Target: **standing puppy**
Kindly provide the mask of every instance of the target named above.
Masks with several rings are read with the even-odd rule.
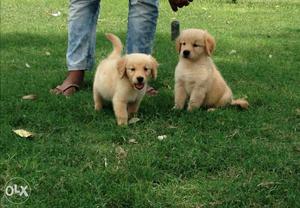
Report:
[[[191,111],[200,107],[200,106],[211,107],[222,107],[228,105],[237,105],[247,110],[249,104],[246,100],[240,99],[234,100],[232,94],[231,90],[216,67],[211,57],[213,51],[215,47],[215,42],[213,37],[206,31],[198,29],[188,29],[181,32],[180,36],[176,39],[176,48],[180,56],[178,65],[176,66],[175,75],[175,109],[183,109],[187,98],[189,96],[188,111]]]
[[[127,125],[129,115],[137,112],[143,97],[145,94],[147,87],[147,81],[150,76],[156,80],[158,63],[152,56],[140,53],[129,54],[121,57],[122,48],[122,44],[119,38],[112,34],[107,34],[106,36],[112,43],[114,48],[111,54],[98,65],[95,76],[93,88],[93,93],[95,106],[95,110],[101,110],[103,106],[103,100],[112,101],[114,111],[118,125]]]

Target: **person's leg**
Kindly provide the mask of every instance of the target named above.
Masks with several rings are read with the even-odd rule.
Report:
[[[158,15],[158,0],[129,0],[128,28],[127,34],[126,47],[126,51],[128,54],[133,53],[142,53],[151,54],[156,27]]]
[[[96,28],[100,6],[100,0],[70,0],[69,5],[68,33],[68,47],[66,56],[68,71],[69,69],[68,75],[61,85],[54,89],[54,93],[58,94],[71,95],[77,90],[78,86],[82,84],[84,77],[84,71],[91,69],[94,63],[94,57],[96,41]]]

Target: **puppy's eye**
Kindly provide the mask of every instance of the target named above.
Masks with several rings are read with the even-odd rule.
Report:
[[[146,67],[144,67],[144,71],[146,71],[147,73],[148,69],[147,67]]]
[[[193,47],[201,47],[201,45],[195,44],[193,44]]]
[[[133,72],[134,70],[135,72],[135,68],[130,68],[129,70]]]
[[[186,43],[184,42],[180,43],[183,45],[186,45]]]

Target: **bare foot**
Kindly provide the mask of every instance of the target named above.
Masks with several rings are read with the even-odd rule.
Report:
[[[50,90],[51,93],[56,94],[56,95],[61,94],[65,96],[69,96],[73,94],[77,91],[78,91],[80,86],[83,82],[84,78],[84,70],[75,70],[73,71],[69,71],[67,78],[64,80],[62,84],[57,86],[57,87]]]

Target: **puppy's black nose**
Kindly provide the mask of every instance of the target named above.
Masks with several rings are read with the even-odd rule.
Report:
[[[142,83],[144,79],[143,77],[137,77],[137,81],[140,83]]]
[[[190,51],[186,50],[183,51],[183,56],[186,58],[188,58],[190,54]]]

